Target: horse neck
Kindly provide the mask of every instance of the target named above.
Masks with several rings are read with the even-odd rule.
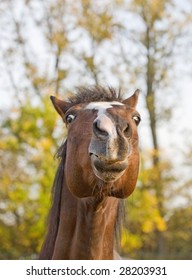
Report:
[[[110,197],[106,197],[99,201],[92,197],[79,199],[73,197],[66,187],[63,189],[60,213],[60,219],[58,231],[52,259],[113,259],[114,236],[115,226],[117,216],[119,200],[116,198]]]

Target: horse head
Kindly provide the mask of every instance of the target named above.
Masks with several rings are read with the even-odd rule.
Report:
[[[66,144],[66,156],[64,170],[64,176],[67,187],[73,195],[80,198],[94,196],[112,196],[120,198],[128,197],[133,191],[135,187],[138,175],[139,165],[139,156],[137,127],[140,121],[140,114],[135,110],[138,100],[139,90],[136,90],[132,96],[126,99],[118,97],[114,98],[114,90],[99,88],[100,95],[97,94],[98,88],[96,88],[94,94],[94,90],[81,91],[77,96],[67,101],[64,101],[52,96],[51,99],[55,108],[62,118],[68,129],[68,134]]]

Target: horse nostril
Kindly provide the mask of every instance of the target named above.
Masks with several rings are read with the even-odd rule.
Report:
[[[100,120],[96,120],[93,124],[93,132],[96,134],[94,135],[101,136],[99,135],[104,136],[108,136],[108,134],[106,130],[102,127],[101,128]]]
[[[123,130],[124,135],[128,137],[129,135],[130,137],[130,127],[128,123],[125,128]]]

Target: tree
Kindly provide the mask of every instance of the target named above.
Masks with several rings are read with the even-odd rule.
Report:
[[[166,209],[165,203],[166,199],[165,196],[167,185],[164,181],[161,167],[162,165],[162,160],[160,156],[161,151],[161,147],[158,136],[158,130],[163,119],[166,119],[170,117],[172,110],[166,103],[166,95],[164,93],[172,78],[173,73],[172,70],[174,66],[175,56],[176,52],[178,52],[178,43],[180,38],[184,32],[184,26],[189,23],[187,17],[182,18],[173,0],[166,1],[136,0],[132,0],[130,3],[131,11],[138,20],[138,25],[136,25],[132,33],[127,31],[128,45],[131,40],[135,44],[137,60],[141,62],[139,66],[139,73],[143,81],[146,107],[149,118],[149,127],[151,134],[153,154],[152,155],[152,163],[156,176],[156,180],[152,182],[150,189],[155,191],[155,195],[158,203],[158,207],[161,217],[165,219]],[[163,234],[157,230],[156,234],[159,245],[157,249],[158,254],[161,255],[163,247]],[[129,48],[121,48],[125,63],[127,63],[131,66],[128,50]],[[163,100],[163,104],[161,106],[159,100]],[[138,65],[136,65],[136,70],[138,69]],[[175,9],[175,13],[171,12]]]
[[[30,101],[21,108],[13,118],[5,121],[1,132],[2,136],[0,143],[1,151],[0,156],[1,168],[2,172],[1,179],[1,184],[0,227],[1,253],[0,258],[14,259],[23,258],[34,258],[40,249],[42,243],[42,239],[45,231],[45,222],[47,215],[47,210],[50,206],[51,183],[53,180],[56,164],[53,160],[53,156],[57,140],[58,134],[54,137],[50,138],[50,133],[54,135],[57,119],[56,114],[52,111],[46,98],[40,106],[31,106]]]
[[[169,231],[166,234],[166,243],[167,257],[168,255],[170,259],[191,259],[192,255],[192,248],[191,246],[192,242],[191,237],[192,239],[191,231],[192,233],[192,224],[188,218],[192,216],[192,207],[190,206],[188,207],[183,207],[179,208],[174,211],[169,219],[168,224]]]

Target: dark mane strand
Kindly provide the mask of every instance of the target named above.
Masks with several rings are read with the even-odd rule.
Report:
[[[122,230],[125,226],[125,204],[124,200],[120,199],[119,205],[118,207],[117,218],[115,226],[115,240],[116,246],[118,251],[120,251],[121,247],[121,240],[122,234]]]
[[[52,257],[55,243],[58,229],[59,225],[60,207],[61,203],[61,194],[63,185],[64,175],[64,169],[66,154],[66,142],[68,141],[65,141],[58,150],[56,154],[56,159],[57,157],[60,161],[55,177],[52,189],[52,205],[49,213],[48,222],[48,228],[47,235],[40,254],[39,259],[51,259]]]
[[[117,92],[114,88],[110,87],[107,87],[96,86],[92,87],[81,87],[77,88],[76,94],[68,99],[70,103],[74,104],[74,105],[82,103],[86,103],[102,101],[110,102],[111,101],[120,101],[120,103],[123,99],[123,97],[120,88]]]

